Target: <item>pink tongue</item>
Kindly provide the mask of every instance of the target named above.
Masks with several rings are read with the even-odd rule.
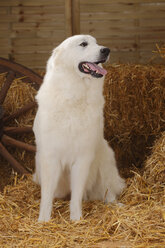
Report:
[[[100,67],[96,64],[94,63],[88,63],[90,62],[86,63],[90,68],[92,71],[97,71],[97,73],[99,73],[103,75],[106,75],[107,73],[107,72],[104,68]]]

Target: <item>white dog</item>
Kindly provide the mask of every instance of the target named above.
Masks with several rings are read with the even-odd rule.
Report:
[[[53,198],[62,198],[71,192],[70,211],[70,220],[79,220],[82,216],[82,199],[87,200],[104,200],[107,202],[111,202],[115,201],[117,195],[120,194],[124,186],[124,181],[119,175],[116,165],[114,153],[105,140],[103,133],[104,126],[103,113],[104,99],[102,94],[104,77],[106,70],[102,68],[101,64],[107,61],[109,56],[110,50],[97,44],[95,38],[89,35],[77,35],[67,39],[54,49],[51,56],[48,61],[46,74],[42,85],[37,95],[38,109],[34,123],[34,130],[37,148],[36,159],[36,171],[34,175],[34,180],[41,185],[41,199],[39,221],[49,221],[51,214]]]

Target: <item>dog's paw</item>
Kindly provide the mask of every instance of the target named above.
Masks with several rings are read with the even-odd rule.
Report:
[[[48,222],[50,220],[50,216],[45,216],[40,214],[38,220],[38,222]]]
[[[38,221],[41,222],[48,222],[51,218],[51,206],[50,205],[44,206],[43,207],[42,202],[40,206],[40,211]]]
[[[104,203],[110,206],[115,206],[121,208],[125,206],[125,204],[121,203],[116,200],[115,201],[107,203]]]
[[[81,203],[80,205],[77,201],[73,201],[73,199],[71,199],[70,204],[70,220],[75,221],[79,221],[81,219],[82,215],[82,210]]]
[[[116,202],[116,205],[119,207],[124,207],[125,205],[125,204],[118,202]]]
[[[107,190],[105,194],[104,201],[105,204],[112,203],[116,202],[116,195],[111,193],[111,192]]]
[[[70,220],[75,221],[79,221],[82,217],[82,213],[81,209],[77,209],[75,210],[74,208],[74,211],[71,207],[70,212]]]
[[[70,216],[70,220],[75,221],[79,221],[82,217],[82,215],[81,214],[77,214],[73,213],[75,214],[71,213]]]
[[[81,211],[72,211],[71,209],[70,214],[70,220],[74,221],[78,221],[82,218],[82,214]]]

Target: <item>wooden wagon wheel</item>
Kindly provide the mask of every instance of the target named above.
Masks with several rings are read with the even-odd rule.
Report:
[[[23,80],[21,80],[31,84],[31,86],[38,90],[42,81],[42,77],[38,75],[38,74],[27,68],[17,63],[15,63],[3,58],[0,58],[0,72],[7,72],[6,80],[3,85],[0,91],[0,153],[10,164],[16,171],[22,174],[27,174],[28,172],[8,151],[5,146],[9,146],[8,145],[24,149],[31,152],[35,152],[36,150],[35,146],[27,144],[27,143],[20,141],[17,140],[9,136],[12,134],[22,134],[32,132],[32,128],[30,127],[9,127],[8,124],[13,119],[25,114],[28,111],[36,106],[36,102],[34,101],[27,104],[21,108],[17,110],[13,114],[6,116],[4,116],[4,111],[3,104],[6,97],[9,89],[14,79],[20,77],[25,76]]]

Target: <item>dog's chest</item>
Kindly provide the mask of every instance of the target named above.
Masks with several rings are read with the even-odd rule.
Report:
[[[102,121],[103,112],[102,107],[97,105],[98,104],[90,104],[81,100],[78,100],[73,102],[69,101],[56,108],[51,118],[54,123],[55,126],[58,126],[59,129],[68,130],[73,131],[71,132],[79,131],[83,130],[85,128],[89,128],[96,125],[101,121]]]
[[[48,132],[54,133],[64,136],[74,138],[82,133],[89,132],[89,130],[95,129],[96,130],[103,129],[103,111],[104,99],[102,93],[101,86],[93,88],[91,84],[88,88],[84,86],[80,88],[81,87],[64,87],[66,88],[59,87],[54,89],[49,88],[45,90],[46,89],[41,89],[41,93],[39,96],[39,108],[40,116],[42,120],[45,131]]]

